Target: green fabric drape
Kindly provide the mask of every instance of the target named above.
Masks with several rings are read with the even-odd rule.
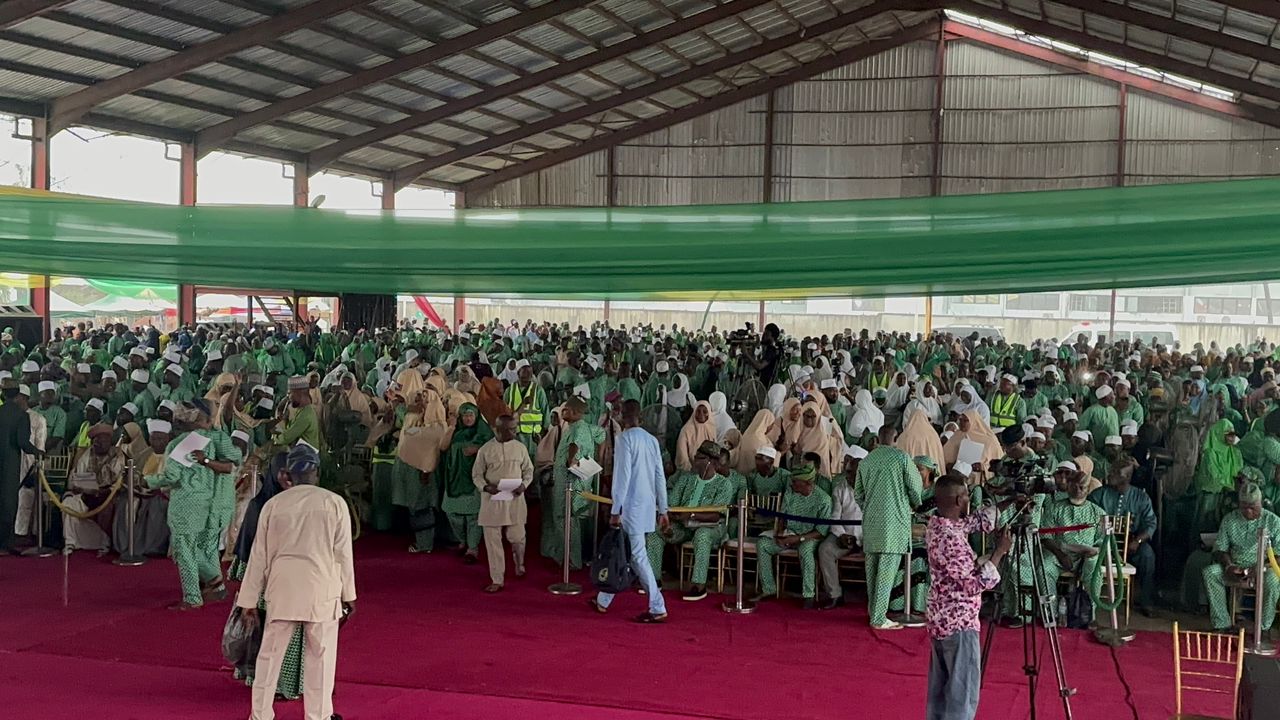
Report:
[[[465,403],[459,407],[454,434],[444,462],[445,492],[450,497],[459,497],[476,491],[472,479],[472,471],[475,461],[475,455],[467,456],[463,451],[469,447],[480,447],[493,437],[492,431],[475,404]],[[474,414],[476,419],[475,424],[469,427],[464,424],[463,416],[469,413]]]
[[[1021,292],[1256,281],[1280,277],[1280,254],[1275,251],[1280,218],[1280,178],[1232,182],[876,200],[672,207],[520,210],[478,209],[454,212],[337,211],[288,207],[168,206],[24,193],[0,193],[0,267],[7,271],[154,282],[358,293],[422,292],[554,296],[704,298],[717,294],[720,299]]]

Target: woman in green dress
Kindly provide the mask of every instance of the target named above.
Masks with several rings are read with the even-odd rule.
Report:
[[[462,542],[464,559],[469,564],[477,562],[482,531],[477,522],[480,505],[479,491],[472,479],[472,471],[479,448],[493,437],[493,432],[481,416],[477,406],[469,402],[460,406],[453,436],[442,465],[444,488],[443,509],[456,537]]]

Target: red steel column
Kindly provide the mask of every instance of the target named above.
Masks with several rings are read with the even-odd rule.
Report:
[[[293,189],[294,193],[294,206],[302,208],[309,207],[310,203],[309,182],[309,172],[306,163],[294,163]]]
[[[179,198],[181,206],[194,207],[197,202],[197,152],[194,143],[182,143],[180,147],[180,177]],[[196,291],[194,286],[182,284],[178,286],[178,325],[194,324],[196,320]]]
[[[31,158],[31,174],[30,183],[32,188],[46,191],[50,189],[50,146],[47,122],[44,118],[32,118]],[[41,320],[41,341],[50,338],[52,329],[49,292],[50,280],[49,276],[31,276],[28,281],[32,310]]]
[[[453,314],[451,330],[455,332],[466,322],[466,298],[464,294],[459,293],[454,295],[453,306]],[[460,191],[455,194],[455,209],[462,210],[467,207],[466,196],[465,191]]]

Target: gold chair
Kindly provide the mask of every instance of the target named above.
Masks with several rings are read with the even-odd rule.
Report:
[[[1175,714],[1172,720],[1229,720],[1236,717],[1239,685],[1242,677],[1244,638],[1243,629],[1235,635],[1181,631],[1176,621],[1173,625],[1173,638],[1175,681]],[[1224,717],[1183,713],[1183,690],[1215,694],[1225,694],[1230,696],[1232,704],[1231,715]],[[1224,687],[1209,687],[1198,685],[1184,684],[1184,678],[1203,679],[1206,685],[1215,684]],[[1184,663],[1192,664],[1195,670],[1183,668]]]
[[[693,558],[693,541],[687,541],[680,544],[678,551],[678,571],[677,578],[681,589],[685,587],[686,569],[692,574]],[[715,571],[717,593],[723,593],[723,567],[725,559],[725,545],[723,542],[712,554],[710,560],[711,566],[708,571]]]
[[[1125,586],[1124,595],[1125,607],[1124,611],[1126,627],[1128,624],[1131,613],[1131,601],[1133,581],[1137,571],[1136,567],[1128,562],[1128,547],[1130,535],[1132,514],[1110,516],[1114,527],[1114,535],[1117,549],[1120,555],[1121,565],[1116,575],[1116,582],[1123,581]],[[1106,568],[1104,567],[1100,569],[1105,573]],[[1105,574],[1103,582],[1105,587]]]

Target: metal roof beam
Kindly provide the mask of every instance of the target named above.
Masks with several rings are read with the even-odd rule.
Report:
[[[1273,0],[1214,0],[1228,7],[1275,20],[1280,21],[1280,4]]]
[[[8,0],[0,5],[0,28],[6,28],[68,3],[71,0]]]
[[[201,44],[55,100],[51,105],[50,132],[55,132],[70,125],[95,106],[114,98],[125,95],[215,61],[244,49],[264,44],[284,35],[324,19],[344,12],[369,0],[317,0],[308,4]]]
[[[945,25],[948,40],[957,39],[976,43],[1114,83],[1126,85],[1132,89],[1171,100],[1199,109],[1248,120],[1280,128],[1280,112],[1253,104],[1227,101],[1143,75],[1138,75],[1115,67],[1086,60],[1040,45],[959,22],[948,20]]]
[[[592,153],[695,118],[767,93],[781,87],[799,82],[912,42],[937,37],[941,22],[935,19],[909,27],[890,36],[857,44],[830,55],[823,56],[776,75],[764,78],[622,129],[594,137],[577,145],[553,151],[529,161],[508,167],[464,184],[464,191],[473,192]]]
[[[1173,17],[1150,13],[1129,6],[1101,0],[1072,0],[1066,3],[1055,0],[1056,4],[1161,33],[1212,48],[1217,48],[1280,66],[1280,48],[1254,42],[1232,35],[1180,21]]]
[[[1141,65],[1176,74],[1199,82],[1206,83],[1230,90],[1280,102],[1280,87],[1264,84],[1248,78],[1230,74],[1163,55],[1138,49],[1128,45],[1034,18],[965,0],[953,0],[948,6],[971,15],[982,17],[1016,28],[1027,33],[1055,39]]]
[[[204,129],[198,134],[198,151],[204,153],[215,148],[242,131],[277,118],[303,110],[330,99],[386,80],[444,58],[534,26],[550,18],[585,6],[593,0],[552,0],[538,7],[483,26],[475,30],[370,68],[353,73],[345,77]]]
[[[647,33],[642,33],[597,51],[584,54],[500,85],[489,88],[376,128],[370,131],[318,149],[311,154],[310,160],[313,167],[321,167],[349,152],[440,120],[574,74],[605,62],[613,60],[711,23],[731,17],[748,9],[762,5],[773,0],[732,0],[726,3],[667,24]]]
[[[811,42],[814,38],[864,21],[888,11],[909,9],[903,0],[892,0],[888,2],[876,2],[816,23],[801,31],[779,36],[734,53],[721,56],[679,72],[584,105],[578,106],[518,128],[405,167],[395,172],[397,188],[407,184],[426,172],[472,156],[482,154],[523,139],[643,99],[648,96],[683,85],[805,42]]]

